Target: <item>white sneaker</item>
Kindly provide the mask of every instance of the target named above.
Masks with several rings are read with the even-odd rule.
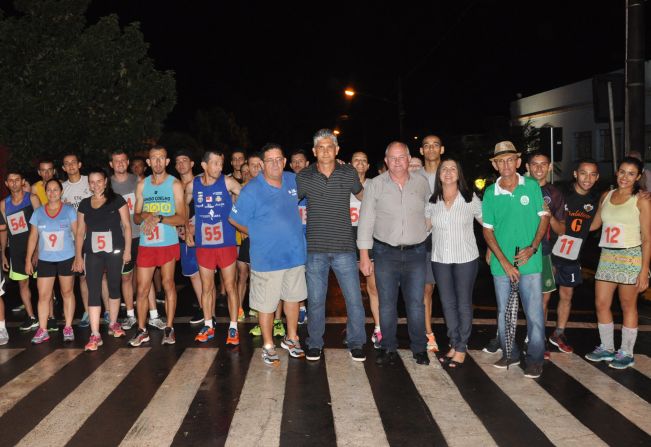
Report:
[[[160,316],[156,318],[149,318],[148,325],[152,327],[156,328],[160,330],[164,330],[166,326],[166,323]]]
[[[0,328],[0,345],[4,345],[8,343],[9,339],[9,337],[8,332],[6,328]]]

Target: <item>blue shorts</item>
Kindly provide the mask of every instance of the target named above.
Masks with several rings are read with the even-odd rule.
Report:
[[[188,247],[184,242],[180,242],[181,260],[181,268],[183,276],[189,277],[193,276],[198,273],[199,269],[196,257],[196,247]]]

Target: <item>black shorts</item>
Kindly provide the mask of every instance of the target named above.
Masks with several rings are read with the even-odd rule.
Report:
[[[247,238],[243,239],[239,248],[239,251],[237,260],[245,263],[250,264],[250,253],[249,255],[250,247],[250,240],[247,236]]]
[[[13,249],[9,246],[9,258],[12,271],[21,275],[26,275],[25,270],[25,263],[27,251],[26,252],[26,246],[21,248],[16,247]]]
[[[66,260],[55,262],[46,261],[38,259],[37,271],[38,273],[38,278],[54,277],[59,276],[73,276],[74,272],[72,272],[72,265],[75,257],[73,257]]]
[[[554,276],[556,284],[559,286],[570,287],[576,287],[583,283],[580,264],[577,262],[575,263],[558,263],[554,264],[555,270]]]
[[[132,272],[135,268],[135,262],[137,258],[138,252],[139,242],[140,238],[139,237],[135,238],[132,238],[131,247],[131,261],[128,263],[123,265],[122,270],[122,274],[128,274]]]

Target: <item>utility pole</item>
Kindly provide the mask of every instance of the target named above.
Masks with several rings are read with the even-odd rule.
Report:
[[[645,63],[644,59],[645,47],[645,33],[644,0],[626,0],[626,53],[625,76],[625,146],[624,151],[639,150],[644,159],[646,150],[645,143]]]

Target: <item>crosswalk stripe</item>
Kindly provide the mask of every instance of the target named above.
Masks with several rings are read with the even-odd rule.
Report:
[[[331,398],[337,444],[341,446],[385,446],[389,445],[365,370],[363,362],[352,361],[347,350],[339,349],[326,349],[325,354],[327,374]]]
[[[459,392],[455,383],[451,380],[449,375],[444,371],[435,356],[430,367],[420,366],[413,362],[411,351],[407,350],[398,350],[399,354],[420,395],[424,400],[447,442],[451,446],[492,446],[497,445],[486,429]]]
[[[13,405],[47,380],[80,354],[83,351],[79,349],[58,349],[41,360],[24,372],[10,381],[0,388],[0,416],[4,415]]]
[[[499,386],[502,390],[538,427],[555,445],[606,445],[603,441],[578,420],[533,380],[525,377],[521,367],[514,365],[505,371],[494,367],[495,358],[489,354],[472,350],[470,353],[475,361],[489,378]]]
[[[17,349],[0,349],[0,365],[5,364],[3,363],[7,362],[12,358],[24,351],[26,349],[22,349],[21,348]]]
[[[248,373],[231,424],[225,446],[279,446],[280,434],[288,358],[287,351],[277,348],[276,350],[280,358],[280,364],[276,366],[265,365],[261,358],[262,350],[259,348],[254,351],[249,367]]]
[[[648,434],[651,434],[651,405],[634,393],[576,355],[572,354],[552,353],[551,359],[559,368],[589,389],[594,394]]]
[[[125,446],[153,446],[170,445],[183,420],[184,416],[208,370],[212,364],[218,352],[218,348],[186,348],[182,355],[177,362],[148,405],[140,415],[123,440],[120,445]]]
[[[123,348],[118,350],[86,379],[70,394],[60,403],[26,436],[20,441],[19,446],[25,446],[36,445],[44,442],[50,446],[64,446],[93,412],[108,396],[131,371],[136,364],[143,358],[150,348],[136,349]]]
[[[634,359],[635,357],[635,364],[633,368],[651,379],[651,358],[645,355],[641,354],[635,354]]]

